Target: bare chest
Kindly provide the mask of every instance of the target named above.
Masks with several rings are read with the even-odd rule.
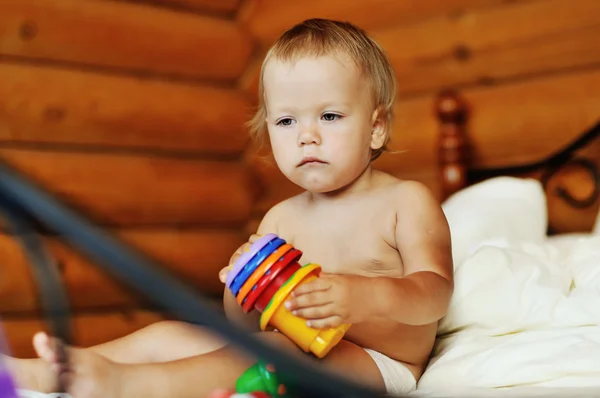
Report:
[[[334,211],[298,216],[281,228],[281,235],[296,247],[303,252],[301,263],[305,264],[309,262],[320,264],[324,272],[339,273],[346,273],[370,276],[382,275],[393,276],[400,276],[403,272],[401,259],[396,248],[394,237],[394,223],[393,215],[386,215],[376,211]]]

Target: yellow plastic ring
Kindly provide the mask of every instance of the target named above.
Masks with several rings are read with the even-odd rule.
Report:
[[[260,326],[261,330],[265,330],[271,317],[282,302],[288,295],[298,284],[302,280],[311,273],[315,271],[320,271],[321,266],[317,264],[309,263],[296,271],[279,289],[273,296],[271,300],[263,312],[260,318]]]

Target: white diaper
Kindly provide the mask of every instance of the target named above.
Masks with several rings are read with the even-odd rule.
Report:
[[[392,395],[396,394],[400,395],[407,394],[415,390],[417,385],[416,379],[410,370],[402,363],[390,358],[385,355],[373,350],[364,348],[374,361],[379,369],[385,384],[386,392]]]

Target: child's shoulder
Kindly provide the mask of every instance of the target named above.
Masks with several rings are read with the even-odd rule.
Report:
[[[441,203],[432,190],[425,184],[419,181],[398,179],[392,176],[385,185],[386,192],[384,196],[387,205],[392,206],[399,220],[404,220],[406,224],[420,223],[424,225],[439,224],[444,225],[446,222]]]
[[[261,232],[268,233],[279,233],[279,225],[285,224],[291,214],[294,214],[300,205],[302,198],[305,193],[302,193],[283,200],[270,207],[263,217],[257,232],[261,235]]]
[[[436,208],[440,207],[440,203],[428,186],[419,181],[401,179],[385,173],[381,173],[382,179],[385,181],[381,184],[386,189],[386,194],[394,198],[392,202],[403,207],[413,205],[423,205]]]
[[[396,183],[395,190],[399,200],[406,204],[415,204],[420,203],[429,206],[439,207],[440,203],[433,193],[431,189],[423,183],[415,180],[400,180]]]

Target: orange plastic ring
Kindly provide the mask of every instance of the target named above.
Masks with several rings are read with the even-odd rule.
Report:
[[[293,244],[286,243],[278,248],[265,259],[259,266],[250,276],[242,286],[236,297],[236,301],[240,306],[242,304],[244,299],[247,295],[268,269],[284,255],[293,248]]]

